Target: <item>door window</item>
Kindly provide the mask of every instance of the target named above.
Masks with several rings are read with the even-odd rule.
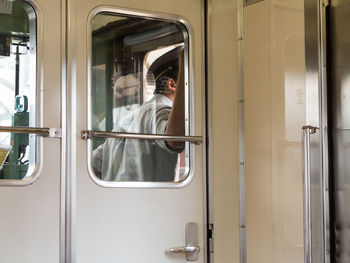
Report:
[[[102,12],[94,16],[91,23],[91,45],[90,90],[91,94],[90,103],[90,128],[94,131],[104,131],[121,134],[128,136],[136,135],[136,138],[99,138],[93,137],[91,145],[91,171],[99,180],[111,182],[121,181],[134,182],[183,182],[189,174],[189,143],[184,141],[174,141],[170,139],[141,139],[137,136],[159,135],[174,136],[184,136],[189,134],[189,128],[188,81],[188,51],[188,32],[185,26],[179,22],[124,15],[107,12]]]
[[[15,1],[2,1],[0,7],[0,89],[1,93],[0,100],[0,126],[12,126],[31,127],[35,126],[36,120],[36,16],[35,11],[31,5],[24,1],[17,0]],[[35,168],[36,158],[36,140],[35,135],[19,133],[0,132],[0,179],[21,180],[30,180]]]

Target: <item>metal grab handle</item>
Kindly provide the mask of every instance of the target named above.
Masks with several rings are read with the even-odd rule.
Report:
[[[200,252],[200,248],[197,246],[178,246],[180,247],[175,247],[168,249],[167,253],[198,253]]]
[[[186,224],[185,228],[186,242],[186,246],[182,246],[174,247],[171,248],[166,250],[166,253],[171,254],[175,254],[184,253],[186,256],[186,260],[189,261],[197,261],[198,259],[198,255],[200,251],[200,247],[198,245],[198,227],[197,223],[191,222],[190,222]]]
[[[312,223],[311,212],[311,177],[310,154],[310,134],[316,133],[317,128],[310,126],[303,126],[302,131],[303,165],[303,194],[304,198],[303,202],[304,210],[304,263],[312,263],[312,256],[311,252],[312,246],[312,238],[311,227]]]
[[[179,136],[163,135],[153,134],[131,133],[109,132],[100,131],[82,130],[81,133],[81,138],[87,140],[85,139],[90,139],[94,137],[105,138],[111,138],[132,139],[153,140],[165,140],[170,141],[187,142],[194,143],[198,145],[202,143],[204,139],[200,136]]]
[[[53,138],[61,138],[61,129],[59,128],[44,128],[32,127],[12,126],[0,126],[0,132],[5,132],[20,133],[31,134],[35,134],[39,136]]]

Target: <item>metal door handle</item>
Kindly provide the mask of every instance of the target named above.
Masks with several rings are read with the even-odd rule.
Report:
[[[189,261],[197,261],[198,259],[198,255],[200,251],[200,247],[198,245],[198,226],[196,223],[190,222],[188,223],[187,223],[185,227],[186,241],[186,246],[173,247],[167,250],[166,249],[166,253],[171,254],[175,254],[184,253],[186,256],[186,260]]]
[[[200,249],[198,246],[181,246],[179,247],[175,247],[168,249],[168,253],[199,253]]]
[[[317,128],[310,126],[304,126],[302,129],[303,166],[303,189],[304,201],[303,199],[304,207],[304,263],[312,263],[312,256],[311,252],[312,244],[312,239],[311,226],[312,222],[311,213],[311,177],[310,154],[310,134],[316,133]]]
[[[38,136],[53,138],[61,138],[61,129],[59,128],[45,128],[31,127],[11,126],[0,126],[0,132],[5,132],[20,133],[31,134],[35,134]]]

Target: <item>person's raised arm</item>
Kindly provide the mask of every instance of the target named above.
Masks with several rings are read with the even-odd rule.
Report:
[[[179,70],[178,77],[176,83],[176,87],[175,96],[173,104],[167,125],[165,133],[167,135],[174,135],[185,136],[185,104],[184,99],[185,94],[184,87],[184,53],[182,50],[179,55]],[[184,142],[165,141],[169,146],[180,149],[184,147]]]

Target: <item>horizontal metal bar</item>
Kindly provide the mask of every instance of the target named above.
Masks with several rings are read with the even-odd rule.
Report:
[[[32,127],[12,126],[0,126],[0,132],[7,132],[18,133],[33,134],[44,137],[55,138],[61,138],[61,129],[59,128],[44,128]]]
[[[112,138],[131,139],[152,140],[164,140],[169,141],[188,142],[193,143],[198,145],[202,143],[204,139],[200,136],[175,136],[165,135],[151,134],[131,133],[109,132],[100,131],[82,130],[81,133],[81,138],[86,140],[87,139],[91,139],[92,137],[107,138]]]

